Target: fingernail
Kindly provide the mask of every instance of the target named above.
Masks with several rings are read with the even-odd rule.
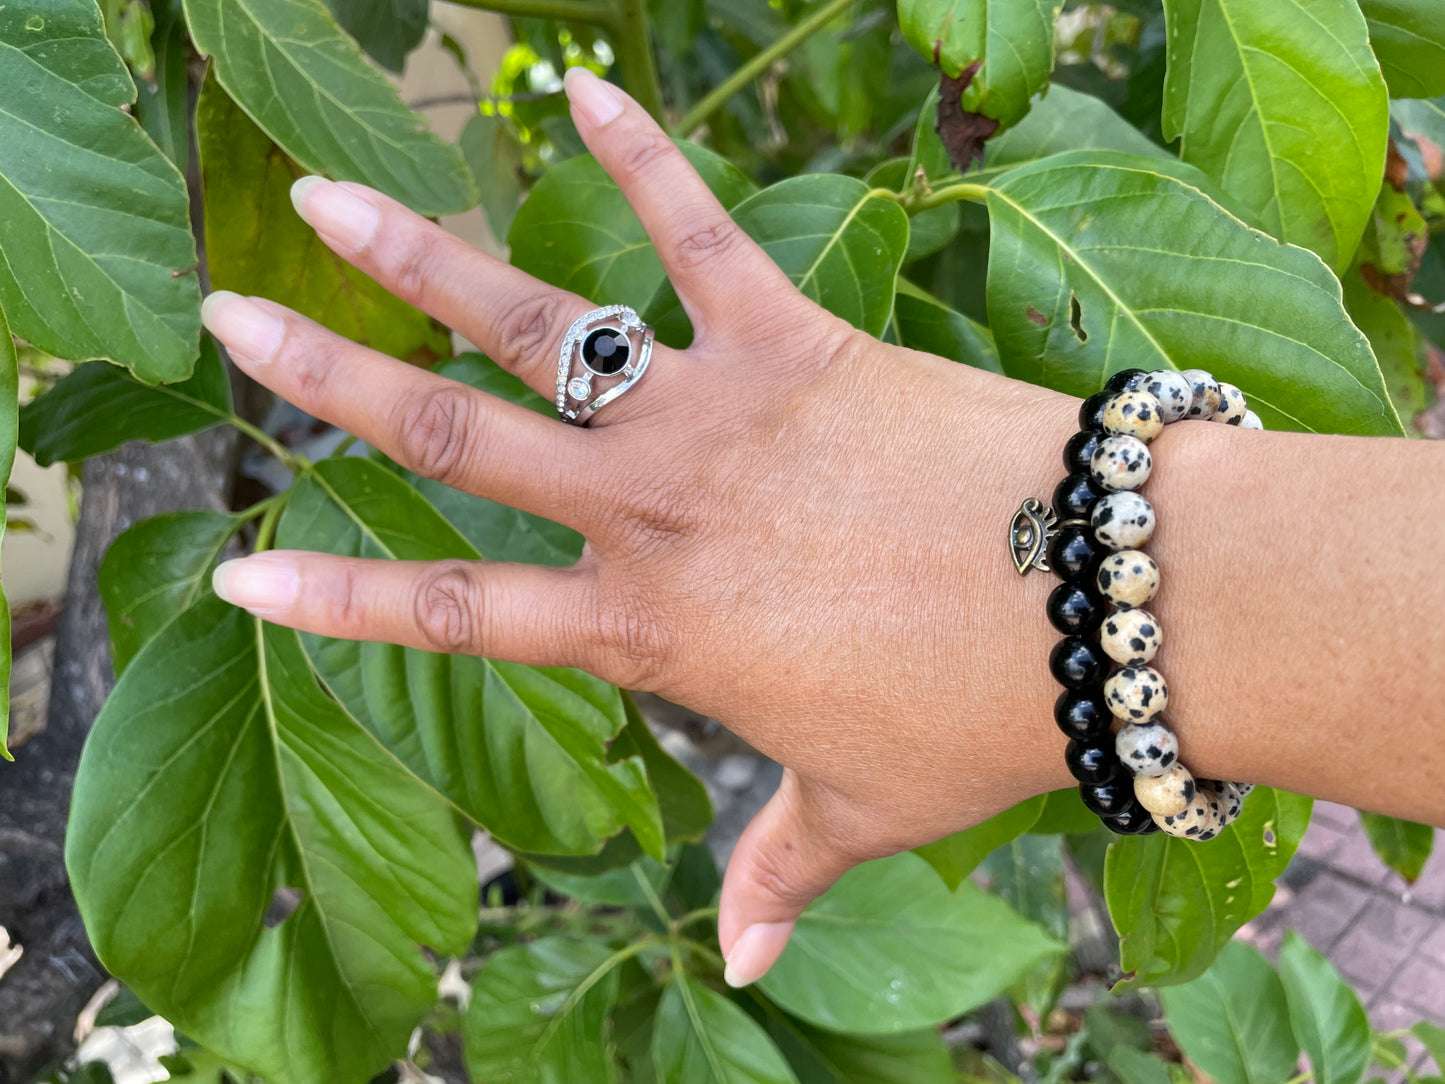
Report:
[[[377,208],[347,188],[322,177],[313,175],[300,178],[292,184],[290,193],[293,204],[299,216],[334,247],[346,251],[359,251],[371,240],[379,222],[380,214]]]
[[[201,306],[202,321],[208,330],[223,342],[234,358],[256,364],[266,364],[270,362],[280,345],[285,330],[281,319],[252,300],[226,290],[217,290],[207,296]]]
[[[724,980],[731,987],[738,988],[749,985],[763,976],[783,951],[794,924],[793,922],[755,924],[744,930],[734,943],[726,958]]]
[[[212,589],[222,600],[257,614],[280,613],[290,610],[295,602],[299,582],[296,565],[291,559],[271,554],[260,554],[224,562],[215,569],[212,578]]]
[[[572,67],[565,73],[564,88],[570,102],[583,116],[592,127],[602,126],[614,119],[622,112],[626,100],[621,90],[582,67]]]

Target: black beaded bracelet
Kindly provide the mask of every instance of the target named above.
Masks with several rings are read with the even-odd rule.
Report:
[[[1156,518],[1148,501],[1137,492],[1153,469],[1148,445],[1166,424],[1183,419],[1211,420],[1253,429],[1263,428],[1237,387],[1216,381],[1207,372],[1129,369],[1112,375],[1102,391],[1082,402],[1078,430],[1062,453],[1067,476],[1055,488],[1050,509],[1035,497],[1024,501],[1010,526],[1015,565],[1021,575],[1036,567],[1060,578],[1045,604],[1048,620],[1064,636],[1049,655],[1050,672],[1064,688],[1054,707],[1055,722],[1068,739],[1064,757],[1085,804],[1115,833],[1144,835],[1159,831],[1198,841],[1212,839],[1239,814],[1251,785],[1194,778],[1178,759],[1178,741],[1161,716],[1169,701],[1165,678],[1149,665],[1163,640],[1158,620],[1142,607],[1154,598],[1160,583],[1158,565],[1140,549],[1152,535]],[[1116,717],[1123,724],[1112,734]]]

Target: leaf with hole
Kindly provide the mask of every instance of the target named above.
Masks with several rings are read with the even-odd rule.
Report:
[[[189,377],[197,353],[200,299],[185,183],[176,166],[159,151],[125,109],[135,100],[136,90],[123,63],[106,38],[95,0],[33,0],[0,7],[0,86],[5,87],[5,108],[0,113],[0,298],[13,332],[48,353],[72,360],[103,358],[127,367],[148,384]]]
[[[1316,951],[1294,930],[1286,932],[1279,958],[1279,973],[1285,991],[1293,1032],[1308,1057],[1315,1084],[1359,1084],[1370,1058],[1370,1025],[1364,1009],[1356,995],[1325,957]]]

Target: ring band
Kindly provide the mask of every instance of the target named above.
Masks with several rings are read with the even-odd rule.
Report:
[[[639,381],[648,367],[654,343],[654,329],[643,322],[634,309],[623,304],[597,308],[580,317],[571,324],[564,338],[559,355],[556,388],[556,408],[564,421],[581,426],[588,424],[600,409],[621,396]]]

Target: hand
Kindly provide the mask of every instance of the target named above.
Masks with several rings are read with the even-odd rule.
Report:
[[[1005,533],[1021,496],[1049,492],[1077,404],[1072,399],[874,340],[813,305],[735,224],[652,119],[617,89],[577,69],[567,81],[575,121],[588,146],[621,187],[649,233],[697,333],[685,352],[658,346],[644,380],[579,430],[349,343],[273,302],[218,293],[207,299],[204,321],[246,373],[305,410],[350,431],[421,475],[573,526],[589,541],[572,569],[485,563],[413,564],[272,551],[221,566],[217,593],[270,621],[325,635],[584,669],[623,687],[653,691],[716,717],[787,768],[782,786],[737,844],[724,885],[719,930],[730,983],[752,982],[773,963],[801,909],[852,865],[936,839],[1067,780],[1049,710],[1054,695],[1045,664],[1052,636],[1041,612],[1046,576],[1021,584],[1011,567]],[[293,191],[299,212],[334,250],[395,293],[453,327],[544,396],[553,396],[556,350],[570,322],[597,305],[638,299],[574,297],[475,251],[382,195],[358,185],[306,178]]]

